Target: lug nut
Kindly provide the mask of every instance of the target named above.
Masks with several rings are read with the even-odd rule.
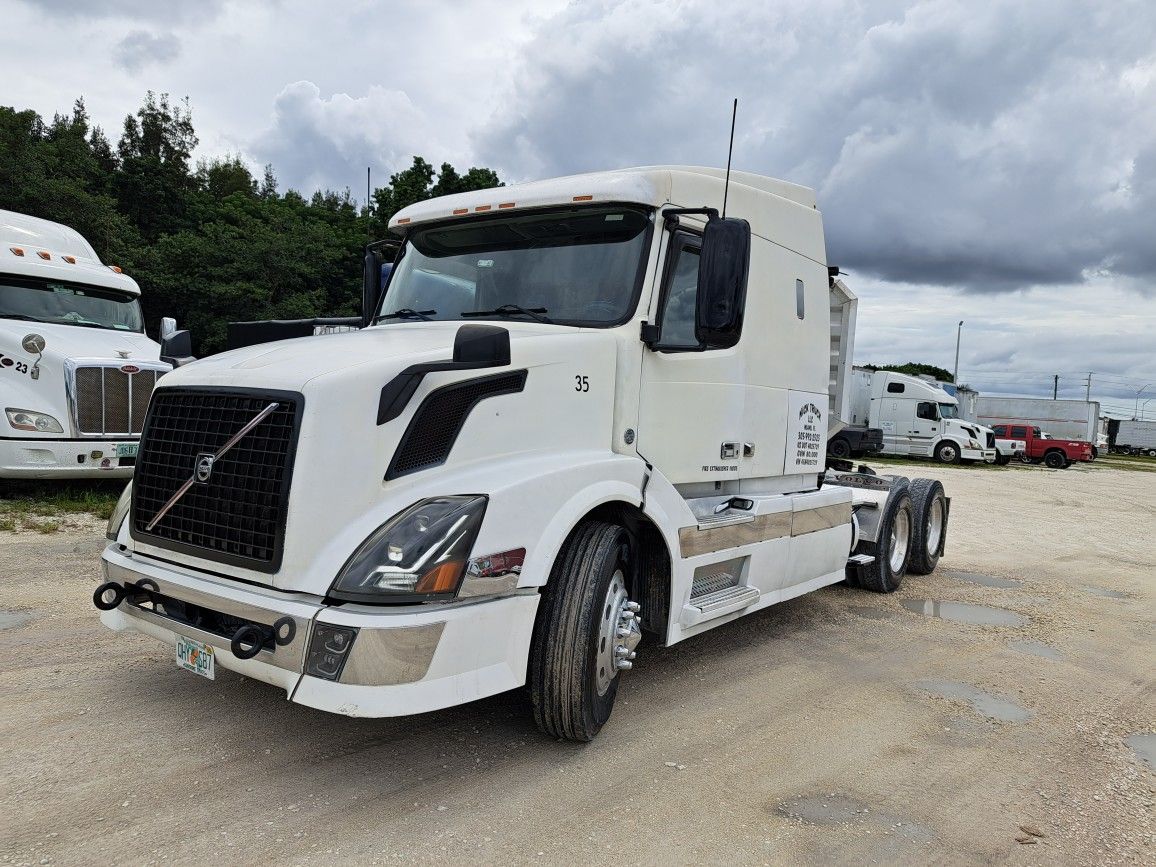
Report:
[[[628,670],[632,669],[633,665],[630,661],[624,659],[620,659],[616,661],[616,668],[621,671]]]
[[[631,633],[630,629],[620,626],[615,631],[616,637],[620,639],[624,639],[628,637]]]
[[[625,607],[632,612],[637,614],[641,609],[641,605],[637,602],[632,601],[628,601]]]
[[[636,618],[636,614],[632,611],[628,610],[623,610],[620,615],[620,620],[628,622],[633,620]]]

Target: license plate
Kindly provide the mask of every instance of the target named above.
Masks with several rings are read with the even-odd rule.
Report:
[[[138,456],[139,443],[121,443],[116,445],[116,456],[119,458],[134,458]]]
[[[196,674],[211,680],[215,678],[215,663],[214,648],[202,642],[187,638],[178,636],[176,646],[176,659],[179,666]]]

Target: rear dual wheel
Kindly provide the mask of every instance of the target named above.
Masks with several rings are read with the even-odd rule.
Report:
[[[907,571],[911,551],[912,535],[915,524],[909,480],[899,477],[893,481],[890,494],[884,506],[875,544],[867,542],[861,545],[862,553],[874,554],[873,562],[858,569],[856,583],[863,589],[881,593],[890,593],[898,589]]]
[[[913,574],[922,575],[930,574],[937,566],[945,539],[947,520],[947,502],[942,484],[936,480],[919,478],[912,481],[910,490],[914,520],[914,529],[908,571]]]

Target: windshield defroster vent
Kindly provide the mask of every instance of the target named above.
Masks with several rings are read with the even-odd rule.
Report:
[[[454,444],[472,409],[483,399],[523,391],[528,371],[524,369],[515,371],[461,381],[436,389],[426,396],[416,411],[403,435],[385,476],[389,480],[445,463]]]

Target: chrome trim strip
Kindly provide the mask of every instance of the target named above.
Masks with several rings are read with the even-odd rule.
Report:
[[[780,538],[800,536],[851,523],[851,504],[848,502],[817,507],[796,512],[786,511],[755,516],[752,522],[721,527],[684,527],[679,529],[680,553],[685,558]]]
[[[444,621],[417,626],[379,628],[362,627],[349,652],[349,657],[339,679],[342,684],[373,686],[383,686],[420,681],[427,673],[446,625]]]

